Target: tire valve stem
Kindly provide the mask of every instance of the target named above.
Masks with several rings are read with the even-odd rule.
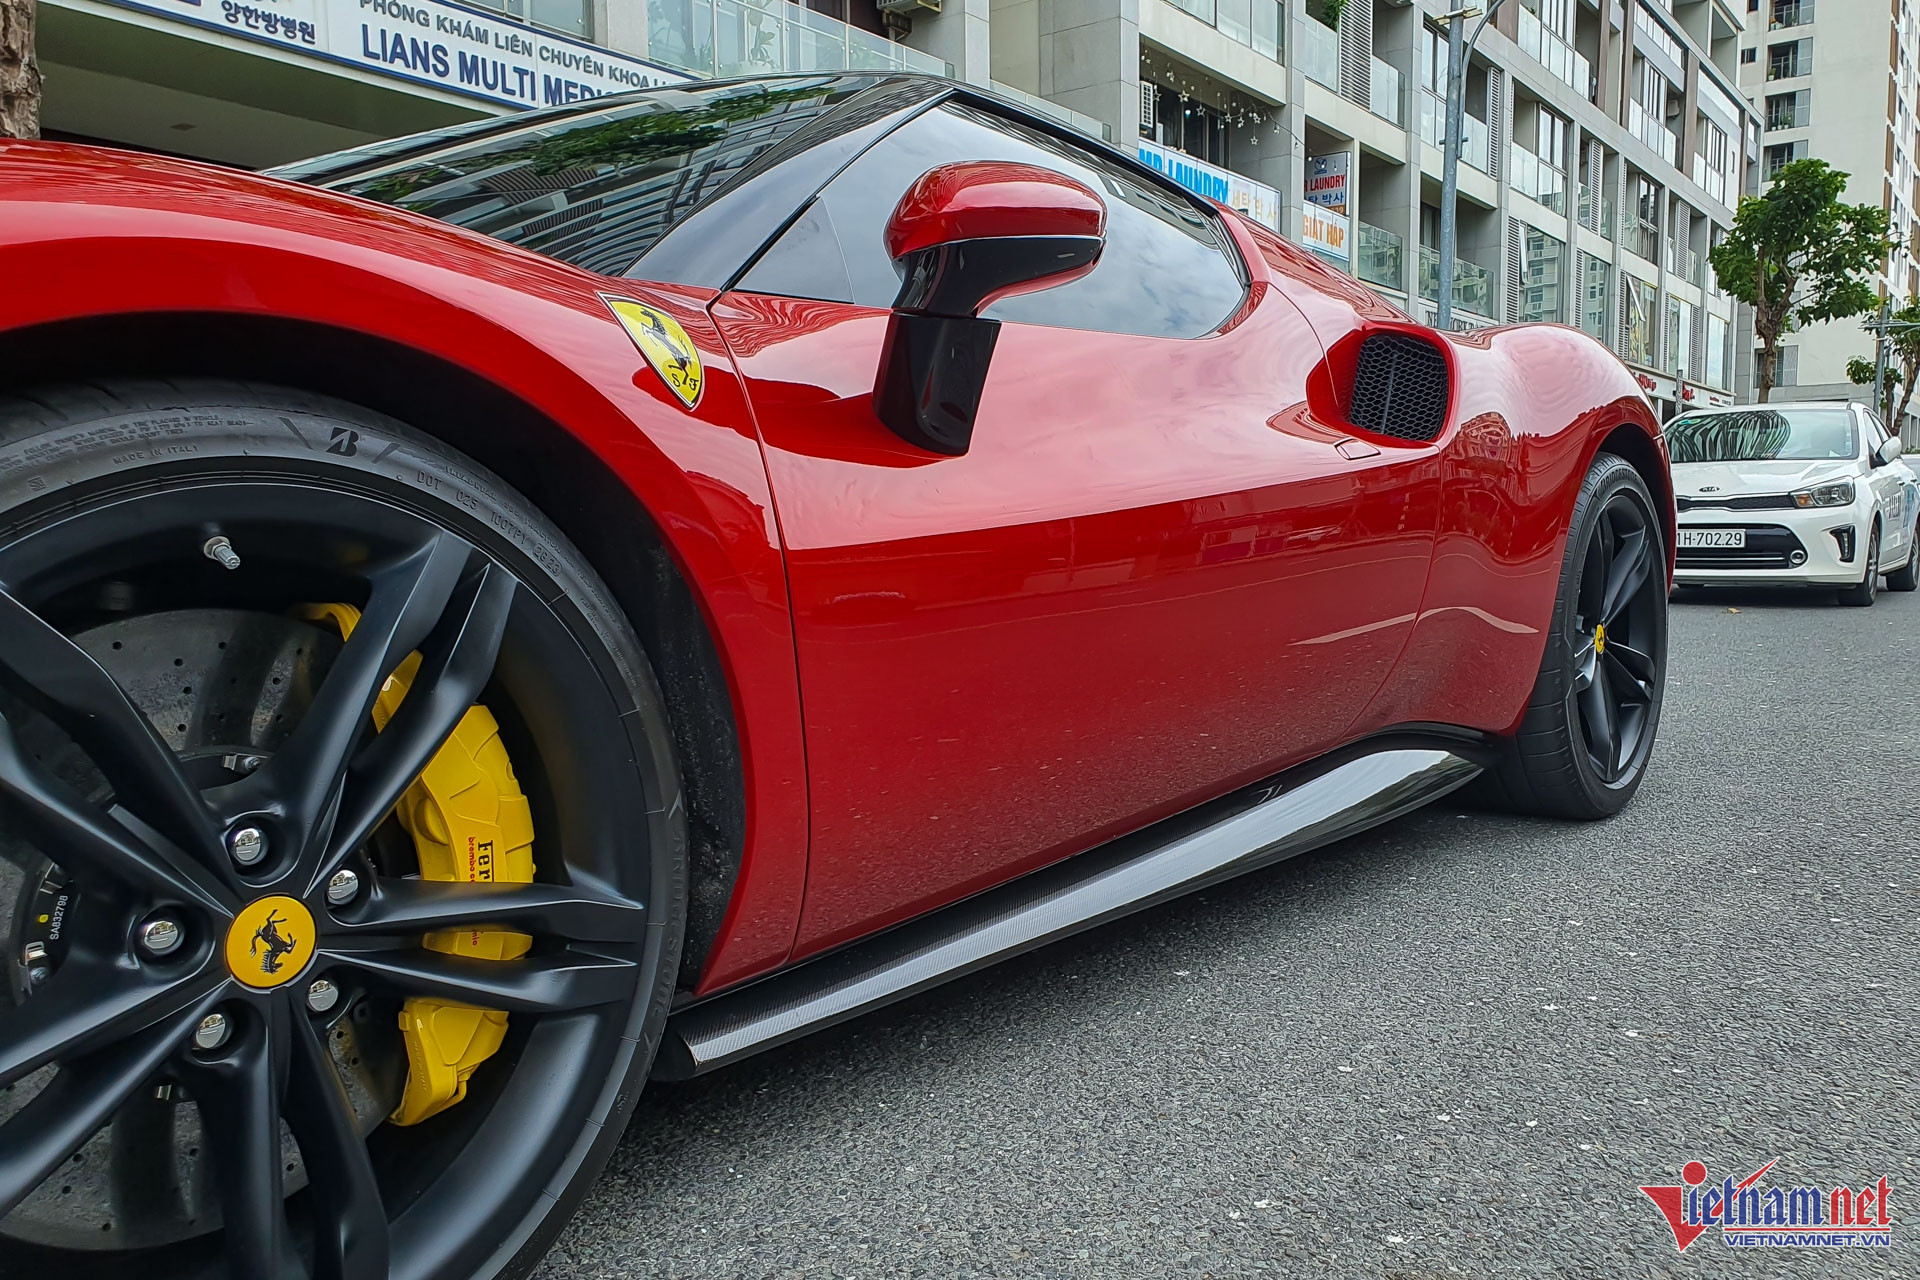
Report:
[[[203,554],[229,571],[238,570],[241,566],[241,559],[226,536],[216,535],[209,538],[203,545]]]

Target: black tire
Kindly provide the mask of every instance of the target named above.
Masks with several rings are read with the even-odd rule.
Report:
[[[1920,518],[1917,518],[1915,527],[1910,536],[1907,562],[1899,569],[1885,574],[1887,590],[1897,592],[1911,592],[1920,586]]]
[[[1871,529],[1866,551],[1865,570],[1861,583],[1855,586],[1841,589],[1837,594],[1839,603],[1846,606],[1859,607],[1871,607],[1876,601],[1880,576],[1879,560],[1881,541],[1881,529],[1877,519]]]
[[[688,895],[687,833],[666,709],[646,655],[608,589],[554,525],[497,477],[426,434],[338,400],[272,387],[197,380],[68,386],[0,400],[0,873],[0,1276],[120,1277],[131,1266],[150,1280],[303,1280],[312,1272],[359,1280],[518,1280],[531,1272],[612,1154],[652,1066],[678,970]],[[208,1057],[179,1038],[178,1010],[137,1028],[118,1020],[39,1058],[79,1082],[60,1101],[98,1107],[119,1160],[123,1119],[165,1079],[201,1111],[184,1123],[208,1148],[200,1172],[226,1228],[135,1232],[136,1216],[81,1245],[14,1208],[37,1203],[21,1180],[71,1163],[19,1093],[51,1088],[20,1046],[42,1000],[94,1008],[85,983],[96,935],[106,956],[156,982],[197,983],[230,1014],[230,1039]],[[531,956],[450,966],[417,945],[428,914],[388,918],[393,950],[349,955],[352,936],[410,901],[383,848],[395,822],[381,802],[475,702],[492,709],[534,816],[536,878],[505,919],[536,939]],[[326,640],[281,674],[309,691],[280,694],[286,725],[262,730],[264,700],[238,729],[163,724],[147,690],[130,687],[101,635],[231,625],[235,637],[300,627],[292,603],[351,599],[359,589],[366,611],[354,641]],[[20,820],[22,790],[54,774],[181,837],[161,873],[241,904],[273,889],[311,908],[310,971],[266,992],[242,988],[223,960],[233,909],[144,903],[113,877],[133,865],[78,852],[70,825]],[[505,1044],[474,1074],[464,1102],[411,1128],[386,1123],[385,1098],[363,1108],[335,1039],[344,1032],[369,1060],[399,1037],[372,1030],[401,999],[425,992],[449,1000],[457,982],[509,1009]],[[35,977],[18,968],[23,914],[7,902],[32,881],[10,872],[37,856],[76,886],[62,968]],[[260,1098],[295,1130],[306,1189],[280,1187],[278,1120],[263,1158],[218,1122]],[[224,860],[220,832],[243,794],[284,837],[255,868]],[[36,671],[88,678],[86,655],[131,715],[91,728],[74,709],[74,688],[35,688]],[[128,940],[128,911],[185,913],[183,959],[152,960]],[[363,711],[390,666],[412,650],[425,656],[406,701],[376,738]],[[124,1062],[137,1042],[160,1064],[110,1103],[66,1063]],[[199,736],[226,734],[271,742],[261,757],[208,756]],[[341,909],[325,905],[340,861],[362,868],[362,895]],[[322,1016],[307,984],[321,971],[335,979],[340,1005]],[[242,566],[223,569],[202,537],[229,534]],[[236,1190],[238,1168],[269,1175],[272,1192]],[[211,852],[183,858],[198,823],[214,836]],[[142,732],[172,759],[173,792],[161,757],[139,755]],[[274,749],[312,768],[274,770]],[[241,660],[220,640],[222,676]],[[379,619],[398,618],[381,649]]]
[[[1642,478],[1626,460],[1604,452],[1596,457],[1575,502],[1551,623],[1534,691],[1516,734],[1498,743],[1478,791],[1484,801],[1513,811],[1576,820],[1598,820],[1621,811],[1643,780],[1658,725],[1666,674],[1668,597],[1663,522]],[[1591,709],[1595,699],[1608,699],[1611,750],[1599,746]],[[1615,565],[1622,573],[1614,599],[1605,587]],[[1630,703],[1631,716],[1618,716],[1619,706]],[[1596,643],[1595,622],[1606,627]]]

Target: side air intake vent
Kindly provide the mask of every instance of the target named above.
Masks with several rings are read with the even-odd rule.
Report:
[[[1445,356],[1426,340],[1400,333],[1378,333],[1366,338],[1359,353],[1348,416],[1354,426],[1375,433],[1406,440],[1431,441],[1444,429],[1449,403],[1449,378]]]

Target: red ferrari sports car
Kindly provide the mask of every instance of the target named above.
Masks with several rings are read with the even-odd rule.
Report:
[[[0,1224],[0,1269],[39,1275],[444,1280],[525,1275],[606,1161],[647,1080],[703,1072],[1093,925],[1362,830],[1470,782],[1493,804],[1584,820],[1618,811],[1643,779],[1662,703],[1674,509],[1661,431],[1631,377],[1599,344],[1563,326],[1436,334],[1245,217],[1196,199],[1125,155],[968,87],[939,79],[852,73],[684,86],[468,124],[257,175],[68,145],[0,144]]]

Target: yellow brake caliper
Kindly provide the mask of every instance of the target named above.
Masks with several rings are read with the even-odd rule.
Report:
[[[396,806],[396,817],[415,845],[422,879],[434,881],[524,883],[533,881],[533,829],[530,807],[514,773],[494,715],[477,704],[467,711],[450,737]],[[507,1013],[429,999],[409,998],[399,1018],[410,1064],[405,1093],[389,1120],[398,1125],[416,1125],[463,1100],[471,1074],[501,1047],[507,1026]],[[530,950],[531,938],[518,932],[466,930],[429,933],[423,945],[446,954],[498,960],[516,959]],[[384,730],[417,676],[422,658],[416,652],[401,663],[380,692],[373,713],[376,729]],[[361,616],[352,605],[305,606],[299,613],[309,621],[331,624],[347,639]]]

